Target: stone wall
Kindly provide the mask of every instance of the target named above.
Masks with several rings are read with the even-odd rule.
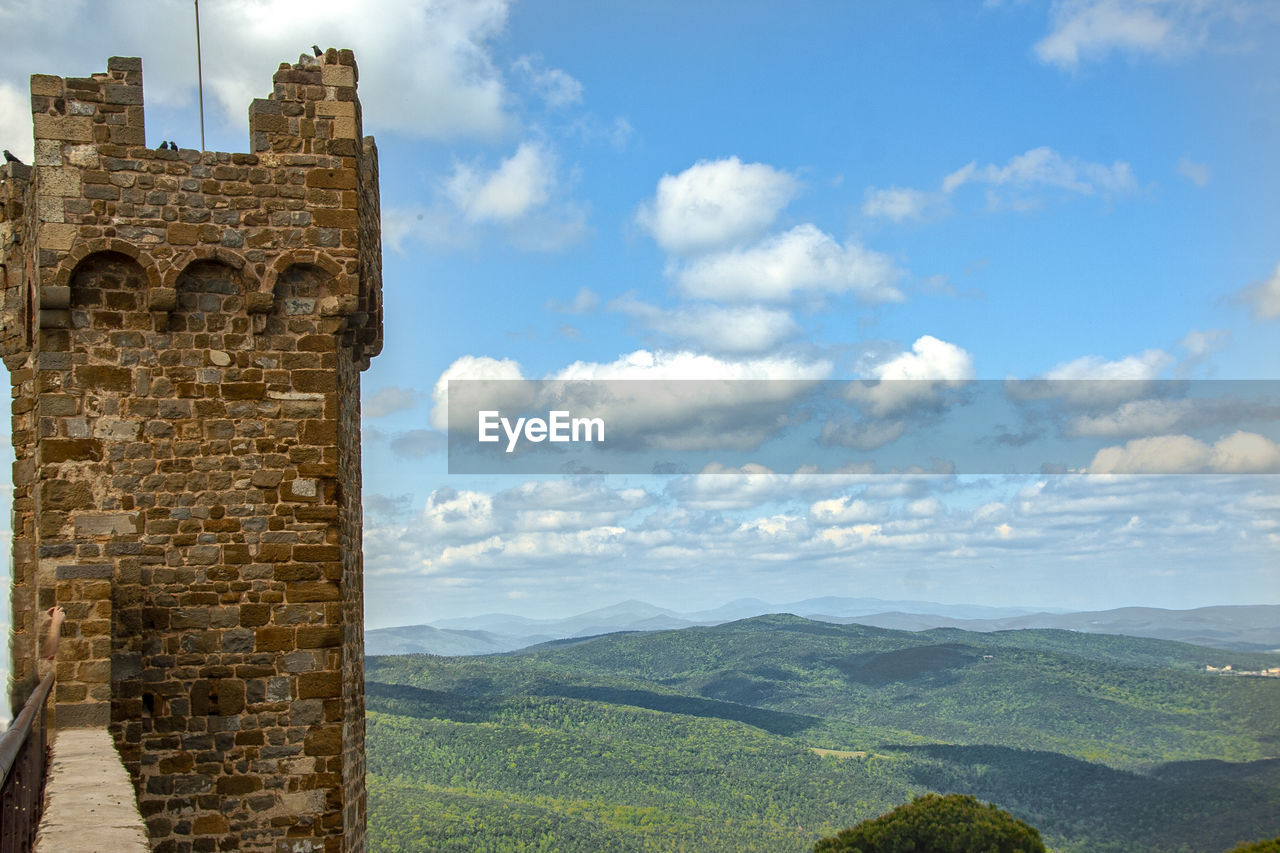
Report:
[[[0,239],[4,289],[0,344],[13,386],[14,486],[13,701],[21,701],[35,678],[34,653],[44,611],[56,602],[66,609],[52,710],[55,728],[108,725],[134,782],[154,851],[363,851],[365,830],[359,376],[382,344],[377,148],[362,133],[352,52],[329,50],[319,61],[280,66],[271,96],[250,105],[251,154],[154,150],[144,140],[141,60],[112,57],[106,73],[82,79],[32,76],[36,163],[0,169]]]

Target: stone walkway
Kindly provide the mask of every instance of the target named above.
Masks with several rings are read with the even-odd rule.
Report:
[[[53,746],[45,795],[44,812],[34,850],[38,853],[148,853],[149,849],[145,828],[137,808],[133,786],[108,733],[104,728],[58,730]]]

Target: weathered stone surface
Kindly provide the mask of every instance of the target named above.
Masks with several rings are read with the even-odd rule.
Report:
[[[0,245],[5,270],[0,347],[11,376],[14,464],[14,682],[17,698],[33,683],[41,614],[56,602],[68,612],[55,663],[54,726],[109,726],[156,850],[364,850],[364,767],[359,374],[381,347],[381,301],[376,147],[361,138],[356,65],[349,51],[330,50],[317,67],[285,66],[275,74],[271,96],[250,106],[251,154],[146,148],[140,60],[112,57],[106,73],[82,78],[32,77],[36,165],[5,167],[0,209],[25,239]]]
[[[60,731],[53,742],[44,801],[45,807],[34,849],[38,853],[86,853],[109,850],[115,853],[146,853],[149,849],[146,828],[138,811],[132,783],[105,728]]]

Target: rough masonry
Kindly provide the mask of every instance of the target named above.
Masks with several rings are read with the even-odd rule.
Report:
[[[53,727],[108,727],[133,781],[154,851],[363,851],[365,820],[359,377],[381,346],[382,321],[377,153],[372,138],[363,138],[353,53],[330,49],[319,60],[280,65],[271,95],[250,105],[251,154],[154,150],[145,139],[141,59],[111,57],[105,73],[85,78],[31,77],[36,162],[0,167],[0,258],[4,289],[0,351],[11,374],[14,453],[12,702],[21,703],[37,679],[36,644],[49,606],[66,608],[51,708]]]

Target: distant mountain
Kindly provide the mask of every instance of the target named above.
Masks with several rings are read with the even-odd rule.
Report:
[[[512,651],[540,642],[551,640],[554,636],[544,635],[538,640],[535,635],[512,637],[484,631],[442,629],[427,625],[419,625],[370,630],[365,633],[365,653],[371,655],[430,654],[452,656],[467,656],[491,654]]]
[[[985,632],[1034,628],[1055,628],[1088,633],[1112,634],[1178,641],[1202,646],[1243,651],[1274,651],[1280,649],[1280,605],[1245,605],[1241,606],[1216,606],[1185,610],[1133,607],[1099,611],[1054,614],[1042,612],[1002,618],[966,619],[926,613],[886,612],[853,617],[830,617],[821,620],[845,624],[852,623],[902,630],[917,631],[946,627]]]
[[[787,612],[813,619],[823,615],[838,617],[851,617],[875,614],[887,611],[895,611],[914,614],[928,614],[958,619],[994,619],[1015,617],[1037,612],[1034,608],[1018,607],[996,607],[968,604],[952,605],[926,601],[906,600],[896,601],[868,598],[820,597],[775,606],[754,615],[770,612]],[[1038,612],[1063,613],[1068,611],[1047,610]]]
[[[743,598],[714,609],[681,613],[634,599],[560,619],[534,619],[506,613],[441,620],[437,624],[378,629],[366,632],[367,654],[400,654],[477,655],[513,651],[554,639],[571,639],[620,632],[645,632],[714,625],[775,613],[789,613],[816,621],[838,624],[858,624],[909,631],[949,628],[985,632],[1033,628],[1053,628],[1090,633],[1116,634],[1184,642],[1202,646],[1243,651],[1269,651],[1280,649],[1280,605],[1217,606],[1186,610],[1133,607],[1091,612],[1071,612],[906,600],[894,601],[870,598],[819,597],[775,605],[756,598]]]

